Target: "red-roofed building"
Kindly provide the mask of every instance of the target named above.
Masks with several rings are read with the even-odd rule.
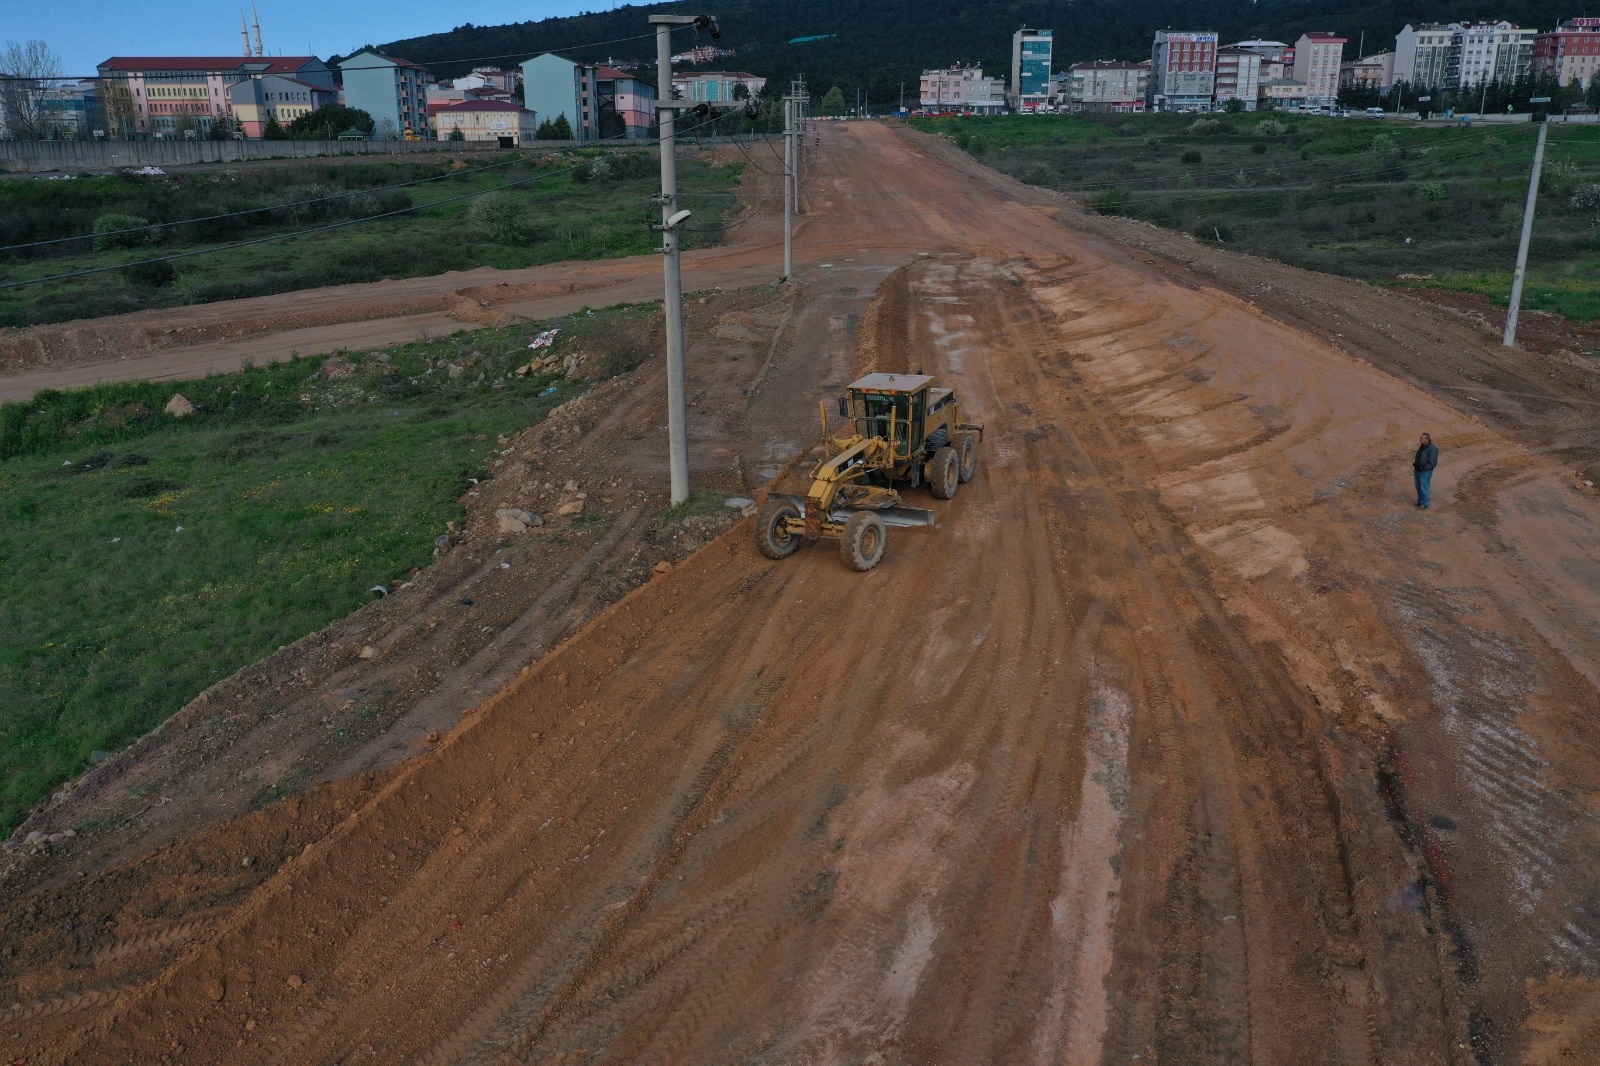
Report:
[[[316,57],[226,57],[112,57],[98,66],[100,93],[110,137],[127,137],[144,132],[167,137],[191,129],[202,135],[215,122],[232,116],[230,87],[245,81],[270,75],[292,78],[332,92],[334,85],[332,72]]]
[[[498,141],[501,147],[514,147],[535,139],[536,117],[534,112],[514,102],[499,100],[468,99],[460,102],[429,105],[429,119],[434,139],[448,141],[457,130],[461,135],[460,139],[468,141]]]

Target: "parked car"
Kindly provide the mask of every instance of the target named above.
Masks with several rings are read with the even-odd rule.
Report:
[[[1364,114],[1369,117],[1378,118],[1386,117],[1386,113],[1381,107],[1370,107],[1365,110]]]

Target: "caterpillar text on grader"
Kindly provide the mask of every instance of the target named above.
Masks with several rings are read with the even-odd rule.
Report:
[[[902,506],[897,484],[914,488],[926,482],[937,499],[947,500],[976,473],[978,444],[985,427],[960,421],[959,406],[953,390],[934,387],[932,376],[874,373],[849,385],[847,397],[839,399],[839,413],[847,422],[840,436],[829,433],[826,405],[822,406],[824,456],[811,471],[811,485],[805,497],[772,492],[756,519],[758,549],[770,559],[782,559],[821,537],[839,538],[844,562],[855,571],[871,570],[882,558],[886,543],[886,526],[931,527],[937,524],[933,511]]]

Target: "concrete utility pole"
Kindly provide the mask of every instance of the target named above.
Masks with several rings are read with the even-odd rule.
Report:
[[[1503,341],[1505,347],[1514,347],[1521,299],[1530,244],[1537,196],[1548,127],[1548,123],[1540,123],[1525,210]]]
[[[793,217],[797,210],[798,187],[798,166],[803,109],[806,93],[802,78],[791,83],[790,93],[783,98],[785,106],[784,207],[784,252],[783,281],[790,281],[793,273]]]
[[[672,505],[684,503],[690,496],[685,391],[684,347],[679,228],[691,212],[677,209],[677,187],[675,157],[675,119],[677,110],[694,109],[694,104],[672,100],[671,30],[693,24],[709,30],[713,39],[720,38],[720,29],[710,16],[649,15],[648,22],[656,28],[658,71],[658,97],[656,105],[660,135],[661,203],[664,265],[664,312],[666,321],[670,476]]]
[[[794,277],[795,267],[795,104],[794,91],[790,87],[789,96],[784,96],[784,281]]]

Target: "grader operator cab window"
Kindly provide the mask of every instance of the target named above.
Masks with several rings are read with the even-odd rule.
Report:
[[[891,414],[894,427],[896,454],[904,455],[921,446],[926,406],[926,389],[912,394],[853,393],[851,398],[857,433],[866,437],[887,438],[890,432]]]

